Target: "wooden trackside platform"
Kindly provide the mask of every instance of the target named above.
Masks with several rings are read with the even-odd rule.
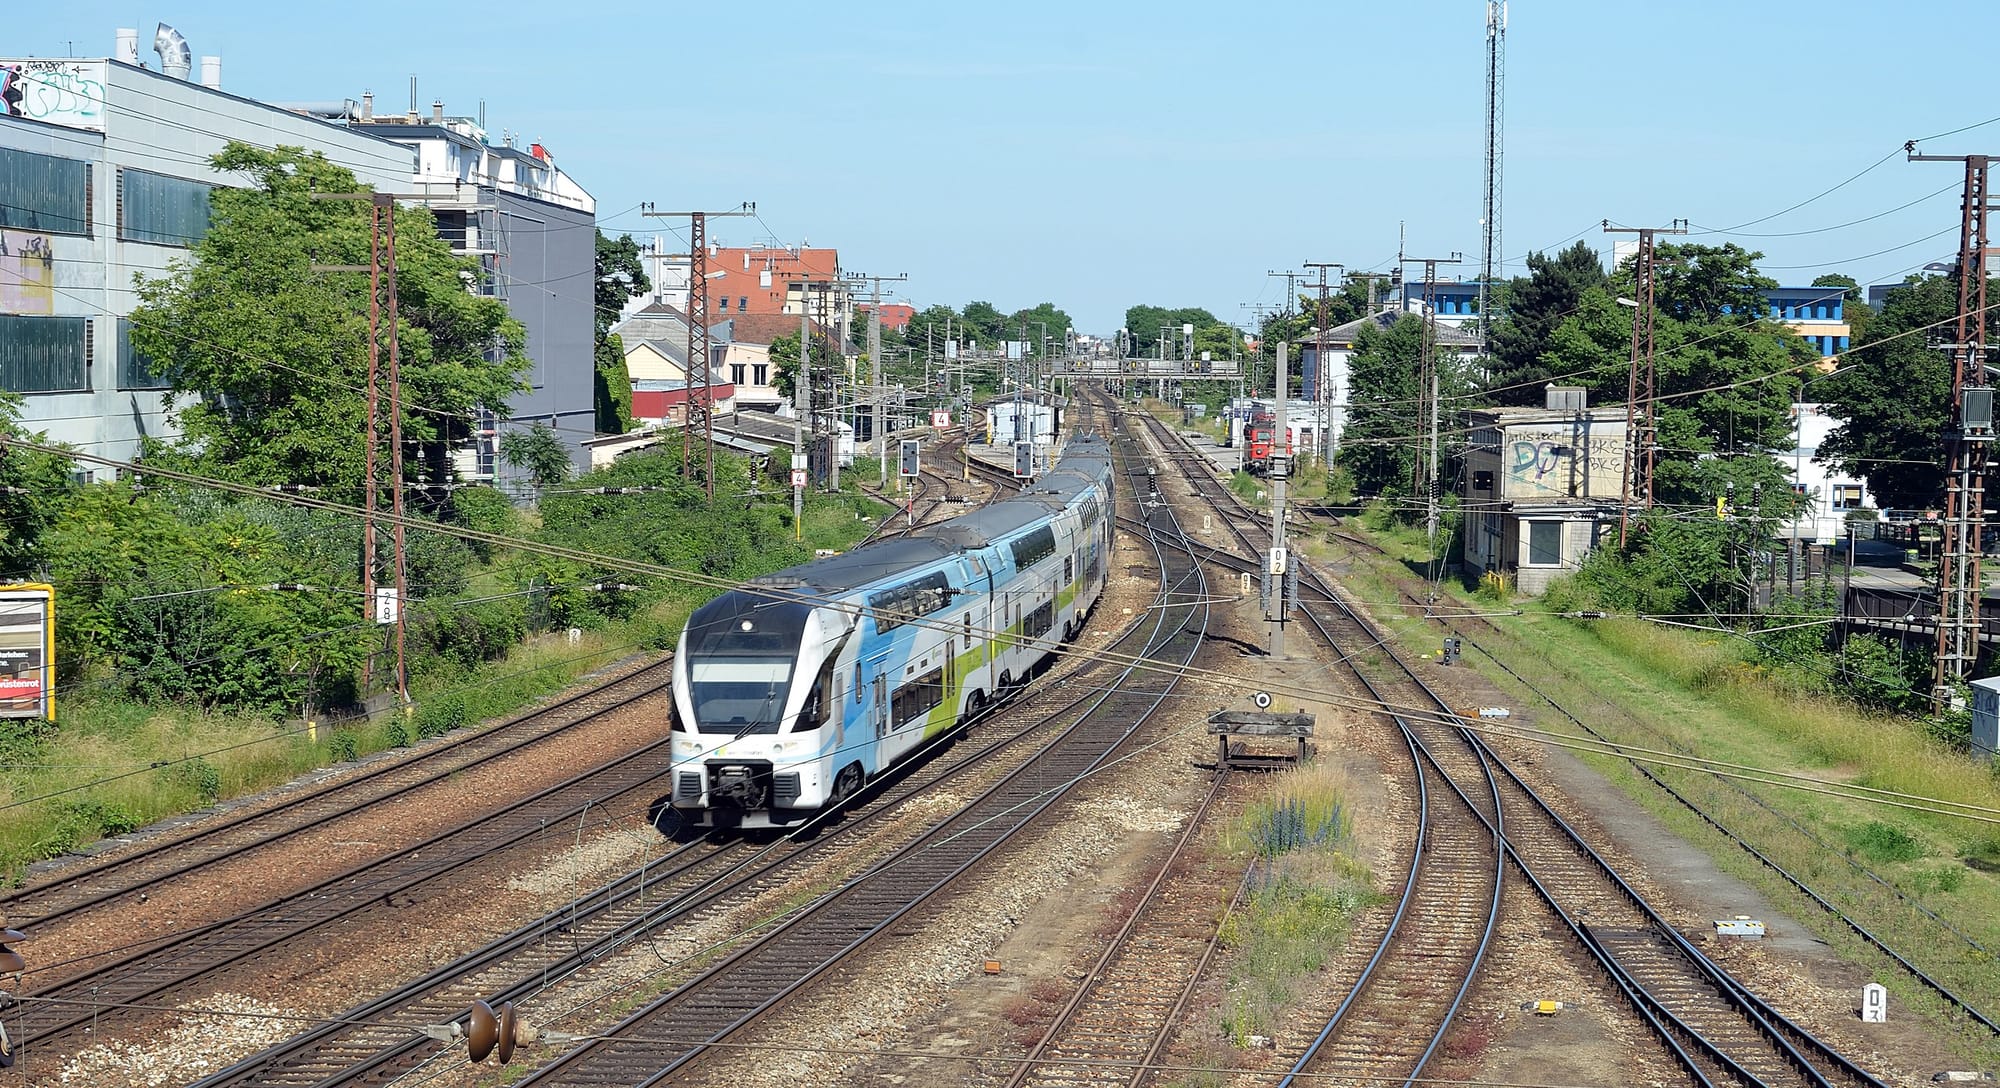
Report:
[[[1219,711],[1208,718],[1208,733],[1219,737],[1219,765],[1231,770],[1276,770],[1288,768],[1304,760],[1308,753],[1308,741],[1314,730],[1314,715],[1306,713],[1279,713],[1264,711]]]

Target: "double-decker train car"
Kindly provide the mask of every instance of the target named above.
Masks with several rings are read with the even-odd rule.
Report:
[[[710,601],[692,614],[682,636],[672,677],[672,806],[698,825],[770,828],[800,822],[846,798],[899,760],[1013,692],[1065,641],[1075,638],[1105,586],[1111,539],[1113,473],[1109,443],[1099,437],[1075,437],[1055,467],[1026,490],[959,517],[753,580]]]

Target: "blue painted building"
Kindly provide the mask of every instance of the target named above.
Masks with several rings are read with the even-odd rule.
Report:
[[[1762,291],[1766,308],[1765,317],[1790,327],[1815,347],[1823,357],[1838,354],[1850,347],[1850,330],[1845,318],[1845,287],[1782,287]],[[1428,296],[1439,323],[1458,327],[1477,319],[1480,284],[1476,281],[1443,281],[1427,284],[1419,281],[1406,283],[1403,289],[1409,308],[1416,311]]]

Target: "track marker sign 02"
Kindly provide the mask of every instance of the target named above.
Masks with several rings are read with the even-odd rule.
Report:
[[[54,665],[53,586],[44,583],[0,584],[0,718],[40,718],[54,720],[55,713],[53,690]]]

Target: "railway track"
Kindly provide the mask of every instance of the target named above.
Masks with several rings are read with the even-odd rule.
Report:
[[[428,885],[482,863],[494,852],[543,840],[550,828],[588,828],[590,820],[643,819],[650,803],[664,788],[668,738],[659,741],[567,779],[516,804],[379,859],[350,868],[299,893],[222,919],[161,935],[157,940],[24,994],[16,1035],[21,1051],[76,1050],[81,1033],[124,1023],[138,1015],[132,1007],[172,1003],[181,995],[202,992],[233,970],[254,970],[259,957],[302,939],[313,939],[333,925],[379,923],[378,932],[392,932],[395,912],[419,901]]]
[[[652,1085],[686,1071],[711,1048],[799,992],[838,963],[864,950],[1050,811],[1070,790],[1114,756],[1173,688],[1200,645],[1207,621],[1200,565],[1178,542],[1170,511],[1156,507],[1146,514],[1155,531],[1150,540],[1161,575],[1161,597],[1141,656],[1172,664],[1174,672],[1123,668],[1116,681],[1094,695],[1084,715],[1029,764],[1012,773],[914,843],[834,889],[757,942],[737,950],[705,972],[522,1082],[547,1085]],[[1170,595],[1191,595],[1187,603],[1170,603]]]
[[[425,1027],[463,1020],[473,1001],[530,1003],[560,982],[587,981],[587,974],[650,941],[669,937],[677,929],[700,929],[704,921],[723,921],[826,858],[874,834],[909,801],[978,776],[985,768],[1067,724],[1086,697],[1062,698],[1061,687],[1105,669],[1099,661],[1084,661],[1053,678],[1044,695],[1013,707],[1036,720],[972,743],[948,737],[933,741],[928,751],[870,786],[845,809],[823,815],[770,842],[711,837],[681,847],[425,976],[333,1016],[328,1021],[197,1083],[197,1088],[385,1083],[456,1050],[422,1032]],[[1112,649],[1142,631],[1136,622],[1111,644]]]
[[[1304,1048],[1297,1069],[1349,1083],[1402,1083],[1419,1075],[1444,1038],[1488,950],[1499,912],[1505,868],[1500,832],[1498,787],[1482,757],[1472,752],[1455,752],[1449,769],[1423,757],[1423,745],[1405,722],[1385,716],[1403,737],[1413,789],[1397,802],[1409,810],[1395,814],[1397,821],[1417,831],[1394,907],[1357,979],[1314,1038]],[[1182,458],[1175,460],[1202,498],[1212,504],[1226,529],[1253,555],[1268,546],[1254,537],[1247,518],[1226,506],[1228,493],[1204,466]],[[1171,447],[1178,440],[1157,420],[1141,415],[1152,441]],[[1479,810],[1482,820],[1452,801],[1452,771],[1468,784],[1465,804]],[[1365,691],[1379,699],[1382,694],[1346,654],[1341,656]]]
[[[1230,886],[1218,887],[1191,847],[1223,792],[1228,773],[1218,767],[1195,811],[1128,917],[1005,1084],[1005,1088],[1138,1085],[1159,1062],[1200,980],[1217,952],[1220,934],[1218,902],[1226,903],[1223,914],[1241,904],[1252,870]]]
[[[1701,1084],[1879,1086],[1879,1081],[1839,1051],[1782,1016],[1697,949],[1472,731],[1459,727],[1456,713],[1393,652],[1381,655],[1396,666],[1399,692],[1392,698],[1363,675],[1372,697],[1388,706],[1427,705],[1436,713],[1393,715],[1424,763],[1442,774],[1450,789],[1503,845],[1507,858],[1692,1079]],[[1310,570],[1300,581],[1315,599],[1301,604],[1300,616],[1333,646],[1388,646],[1388,642]],[[1232,511],[1224,522],[1256,524],[1206,469],[1188,473],[1190,482],[1221,511]],[[1340,1035],[1337,1017],[1293,1067],[1293,1075],[1324,1073],[1328,1045]],[[1497,813],[1488,806],[1489,789],[1501,799]],[[1255,554],[1263,542],[1246,537],[1243,544]]]
[[[167,835],[138,848],[120,851],[95,862],[61,869],[41,882],[0,898],[0,911],[16,926],[30,927],[46,939],[73,925],[90,925],[98,915],[177,882],[202,879],[208,870],[253,860],[302,836],[320,833],[375,806],[399,798],[421,798],[429,787],[447,788],[450,779],[464,771],[544,745],[559,745],[570,732],[651,696],[666,684],[671,662],[662,659],[601,685],[577,692],[484,729],[462,731],[403,760],[391,761],[238,814],[205,821],[186,834]],[[92,933],[92,952],[59,963],[41,962],[26,975],[40,994],[92,969],[166,943],[166,935],[131,935],[122,941]],[[183,925],[220,922],[220,916],[183,918]]]
[[[1888,960],[1894,968],[1931,993],[1954,1015],[1992,1035],[2000,1035],[2000,1023],[1960,994],[1950,983],[1925,970],[1866,923],[1838,907],[1829,896],[1811,885],[1733,829],[1714,812],[1665,779],[1653,766],[1628,757],[1625,762],[1640,776],[1752,858],[1807,901]],[[1855,872],[1903,908],[1923,916],[1969,963],[1989,964],[1995,953],[1816,833],[1737,782],[1719,775],[1711,775],[1718,786],[1758,809],[1780,819],[1816,848],[1841,859]],[[1614,740],[1550,695],[1452,617],[1429,611],[1435,604],[1405,590],[1408,601],[1427,610],[1425,616],[1460,638],[1465,646],[1487,658],[1590,739],[1611,745]],[[1369,548],[1368,543],[1343,533],[1338,535],[1355,547]],[[1694,755],[1667,742],[1683,755]]]

